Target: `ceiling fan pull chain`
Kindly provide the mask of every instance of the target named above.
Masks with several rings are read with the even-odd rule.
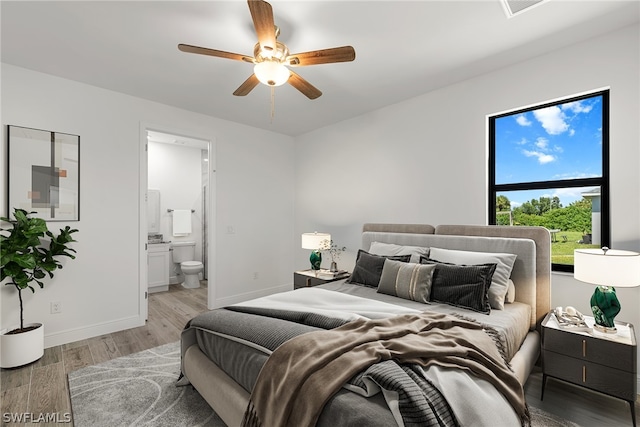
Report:
[[[275,89],[272,85],[271,88],[271,124],[273,124],[273,120],[275,113]]]

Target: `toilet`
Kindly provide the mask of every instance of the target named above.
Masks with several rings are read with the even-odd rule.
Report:
[[[181,241],[171,243],[174,264],[179,264],[180,270],[184,277],[183,287],[188,288],[199,288],[200,286],[199,273],[203,271],[203,263],[199,261],[194,261],[195,255],[195,242],[191,241]]]

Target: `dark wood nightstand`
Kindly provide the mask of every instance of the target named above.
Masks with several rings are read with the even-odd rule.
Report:
[[[542,360],[543,378],[541,396],[542,401],[547,380],[549,376],[625,400],[630,404],[633,426],[636,427],[635,404],[637,390],[637,348],[633,324],[616,321],[617,334],[606,334],[590,331],[570,331],[561,329],[552,313],[548,313],[542,323]],[[592,317],[585,316],[586,323],[592,327],[594,322]]]
[[[309,270],[294,271],[294,289],[299,289],[299,288],[316,286],[349,277],[350,273],[345,271],[336,274],[332,274],[327,270],[320,270],[318,271],[309,269]]]

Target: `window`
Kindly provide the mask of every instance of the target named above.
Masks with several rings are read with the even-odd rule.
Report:
[[[579,248],[608,246],[610,238],[609,211],[609,91],[605,90],[489,117],[489,223],[514,226],[523,225],[544,226],[550,230],[552,239],[552,270],[573,272],[573,250]]]

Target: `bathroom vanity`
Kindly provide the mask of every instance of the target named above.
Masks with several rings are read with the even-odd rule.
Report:
[[[168,291],[170,276],[171,255],[170,253],[171,243],[167,242],[163,242],[159,243],[148,243],[148,292],[150,293],[164,291]]]

